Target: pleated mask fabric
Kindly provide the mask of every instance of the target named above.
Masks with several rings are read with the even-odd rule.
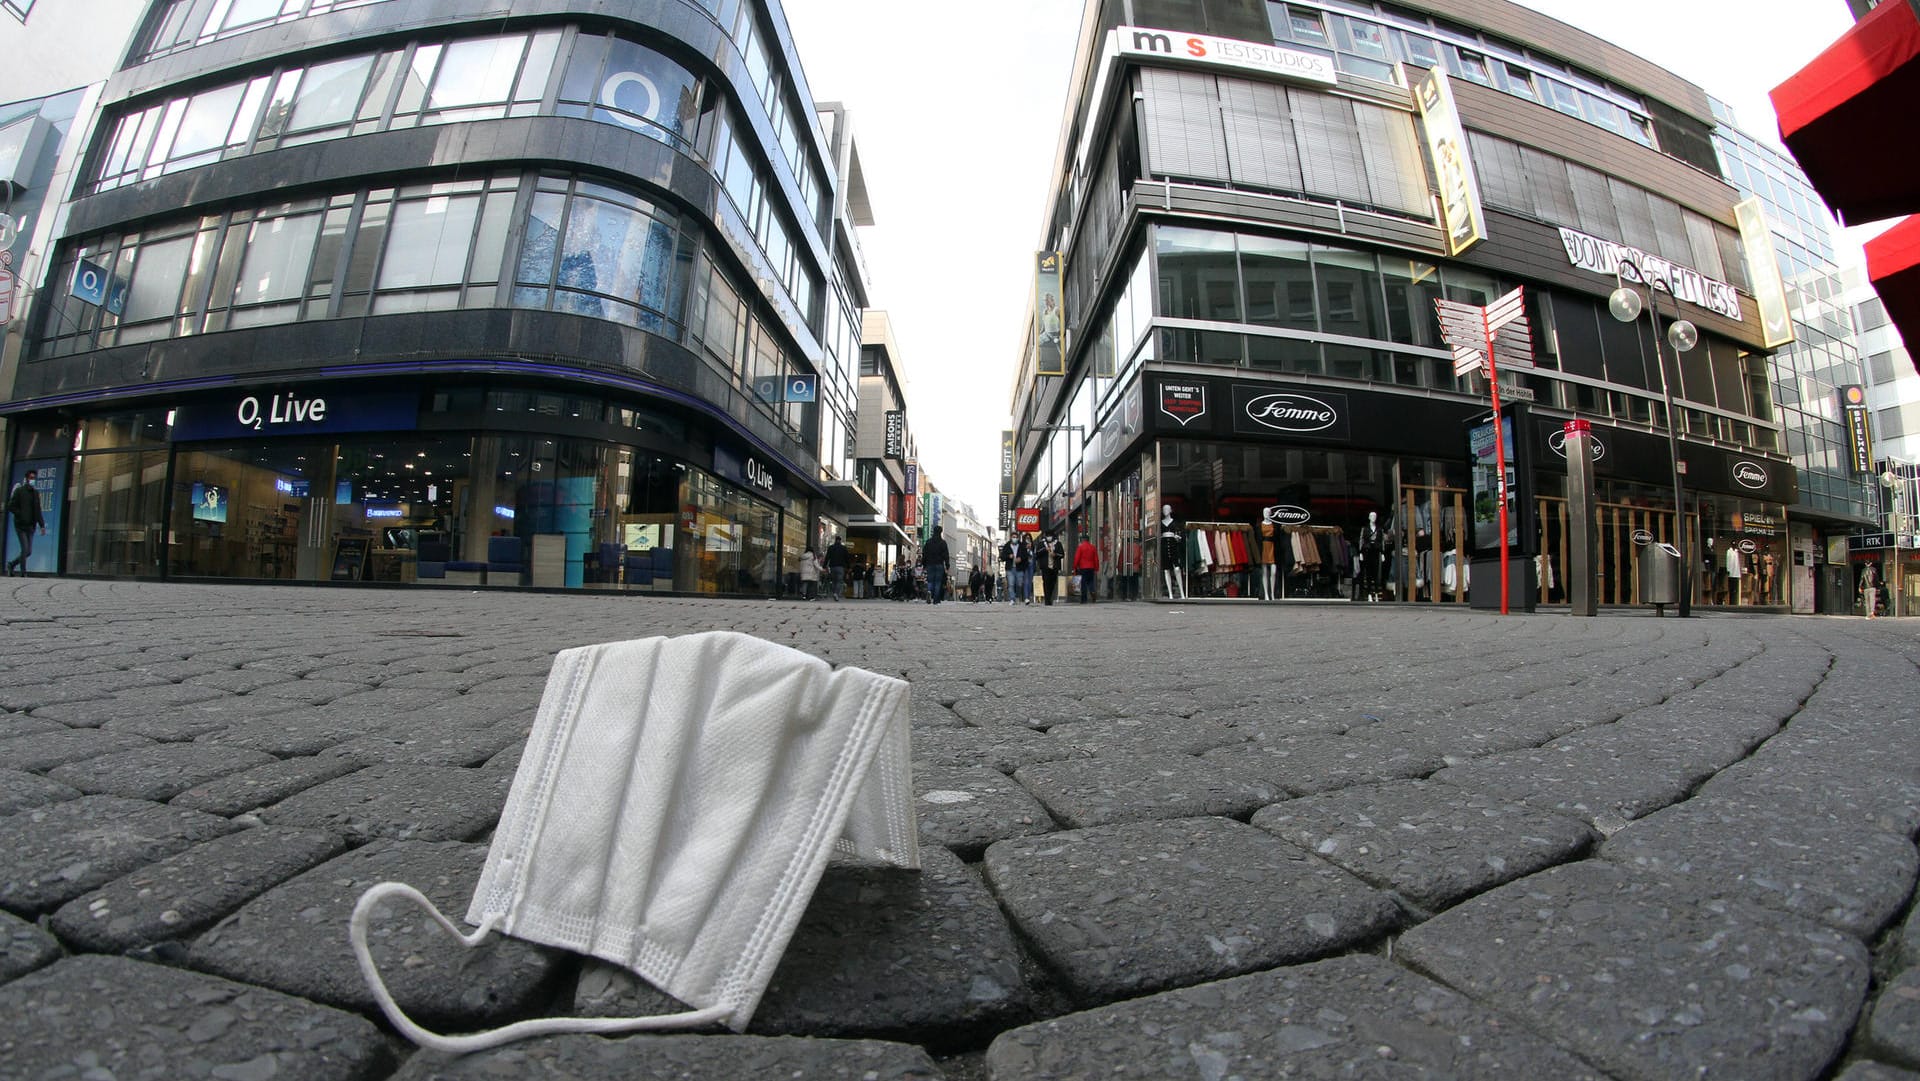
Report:
[[[475,1050],[538,1034],[687,1028],[716,1023],[744,1031],[830,858],[910,869],[920,866],[911,792],[908,684],[857,668],[834,669],[823,660],[745,634],[710,632],[573,648],[558,654],[466,918],[478,930],[463,932],[410,886],[383,882],[362,894],[349,931],[360,969],[385,1014],[400,1032],[422,1046],[452,1052]],[[393,896],[414,900],[471,947],[493,931],[615,962],[694,1008],[690,1012],[642,1018],[545,1018],[466,1035],[432,1034],[406,1017],[387,991],[369,952],[365,932],[375,904]]]

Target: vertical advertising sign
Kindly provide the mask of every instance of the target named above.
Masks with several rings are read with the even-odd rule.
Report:
[[[890,410],[885,413],[885,436],[884,457],[888,459],[899,460],[904,458],[904,410]]]
[[[1036,271],[1034,304],[1037,351],[1036,374],[1040,376],[1065,376],[1062,343],[1062,329],[1063,315],[1060,297],[1060,255],[1056,252],[1038,252],[1036,256]]]
[[[1413,87],[1425,128],[1427,146],[1440,188],[1443,218],[1450,254],[1458,255],[1486,238],[1487,234],[1476,178],[1468,151],[1467,141],[1445,73],[1438,68],[1427,71]]]
[[[904,504],[904,520],[901,525],[910,529],[917,526],[919,518],[919,482],[917,464],[909,463],[905,467]]]
[[[32,550],[25,564],[27,572],[52,574],[58,570],[58,544],[60,536],[62,505],[60,495],[63,459],[49,458],[15,461],[7,489],[9,495],[24,479],[28,470],[35,471],[34,490],[38,493],[46,531],[44,537],[36,532],[32,540]],[[13,528],[10,515],[0,514],[5,519],[4,538],[4,559],[10,561],[18,554],[19,540]]]
[[[1004,430],[1001,434],[1000,467],[1000,493],[1004,495],[1012,495],[1014,491],[1015,453],[1015,433],[1010,430]]]
[[[1759,308],[1765,345],[1772,348],[1795,341],[1795,334],[1777,258],[1761,200],[1757,197],[1750,197],[1733,207],[1745,254],[1748,280]]]
[[[1848,438],[1848,458],[1852,472],[1859,474],[1869,474],[1873,472],[1874,461],[1869,413],[1863,385],[1843,385],[1838,390]]]

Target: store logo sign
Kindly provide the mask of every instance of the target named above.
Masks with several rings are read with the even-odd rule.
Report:
[[[1197,62],[1263,72],[1330,84],[1338,81],[1331,58],[1319,54],[1270,44],[1200,35],[1175,36],[1158,29],[1122,26],[1115,30],[1116,50],[1125,55],[1150,55],[1171,56]]]
[[[1297,433],[1310,433],[1323,431],[1332,427],[1339,419],[1338,411],[1326,402],[1302,395],[1290,394],[1264,394],[1252,398],[1245,403],[1244,410],[1248,418],[1266,427],[1281,431]]]
[[[1161,384],[1161,396],[1160,411],[1183,427],[1207,414],[1206,388],[1204,384]]]
[[[752,487],[768,492],[773,492],[776,483],[772,471],[764,464],[751,457],[746,457],[742,466],[742,477]]]
[[[1766,488],[1770,478],[1766,469],[1758,464],[1750,461],[1735,462],[1732,468],[1732,478],[1738,485],[1751,490],[1760,490]]]
[[[1262,522],[1279,525],[1302,525],[1312,520],[1310,510],[1295,505],[1278,505],[1263,508]]]
[[[1567,457],[1566,443],[1568,436],[1564,430],[1556,430],[1549,435],[1547,441],[1550,450],[1563,459]],[[1589,434],[1591,449],[1591,459],[1596,462],[1606,456],[1606,447],[1600,438],[1596,435]]]
[[[320,423],[326,419],[327,403],[323,397],[301,398],[276,393],[271,395],[264,407],[259,397],[250,395],[241,399],[236,410],[236,418],[242,426],[258,431],[269,425]]]
[[[1631,539],[1633,544],[1638,547],[1644,547],[1653,543],[1654,538],[1652,533],[1645,529],[1635,529],[1631,535]]]

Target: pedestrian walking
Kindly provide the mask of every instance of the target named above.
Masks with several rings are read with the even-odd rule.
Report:
[[[19,574],[26,575],[26,562],[31,553],[33,536],[36,529],[42,536],[47,532],[39,492],[34,485],[38,470],[29,469],[7,499],[7,509],[12,518],[15,535],[18,542],[18,553],[5,564],[8,575],[12,575],[17,565]]]
[[[930,604],[939,604],[945,597],[945,585],[951,559],[947,543],[943,537],[943,526],[934,526],[931,537],[921,552],[921,564],[925,569]]]
[[[873,596],[877,599],[884,598],[888,582],[888,573],[887,566],[876,558],[872,572],[872,578]]]
[[[1021,534],[1014,540],[1012,563],[1012,602],[1031,605],[1034,552],[1033,544],[1025,534]]]
[[[1059,574],[1064,560],[1063,546],[1057,537],[1050,535],[1040,541],[1036,554],[1036,565],[1042,577],[1046,606],[1053,605],[1058,589]]]
[[[998,555],[1001,566],[1001,579],[1005,584],[1005,591],[1010,605],[1016,602],[1012,573],[1014,545],[1011,536],[1001,544]]]
[[[841,601],[850,562],[850,554],[838,535],[834,534],[825,555],[829,595],[834,602]]]
[[[1079,578],[1080,603],[1084,604],[1093,603],[1099,565],[1098,551],[1090,537],[1083,537],[1076,548],[1073,559],[1073,568]]]
[[[1866,617],[1871,619],[1876,617],[1878,604],[1878,574],[1876,565],[1872,563],[1865,563],[1862,568],[1859,587],[1861,604]],[[16,531],[18,528],[18,521],[16,517]]]
[[[805,601],[816,600],[820,575],[819,561],[814,550],[810,546],[804,550],[799,563],[799,573],[802,597]]]

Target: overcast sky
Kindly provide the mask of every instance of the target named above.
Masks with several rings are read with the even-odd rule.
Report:
[[[972,505],[991,525],[997,508],[999,432],[1006,427],[1031,281],[1031,259],[1041,240],[1049,178],[1064,112],[1082,0],[981,0],[961,6],[910,0],[782,0],[815,99],[846,104],[863,163],[876,223],[859,235],[872,280],[872,305],[889,312],[900,347],[910,423],[923,467],[941,490]],[[1842,0],[1524,0],[1523,4],[1579,27],[1673,71],[1733,107],[1743,128],[1777,143],[1777,126],[1766,93],[1842,34],[1852,21]]]

